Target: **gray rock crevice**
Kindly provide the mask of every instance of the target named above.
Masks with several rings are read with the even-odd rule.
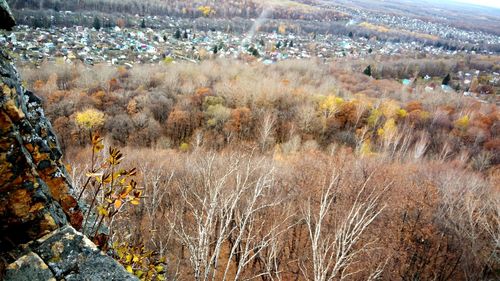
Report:
[[[92,281],[105,280],[137,280],[137,278],[126,272],[118,262],[101,251],[85,236],[70,226],[65,226],[37,240],[31,242],[23,246],[23,250],[24,254],[14,262],[8,265],[4,279],[5,281],[34,280],[88,280]]]

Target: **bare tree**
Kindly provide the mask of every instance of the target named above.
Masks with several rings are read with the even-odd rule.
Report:
[[[264,151],[267,149],[272,139],[273,128],[276,122],[276,118],[271,114],[269,113],[264,116],[264,117],[262,121],[262,124],[259,130],[259,142],[261,146],[261,150]]]
[[[168,206],[164,200],[169,188],[175,172],[167,172],[165,162],[163,162],[158,165],[151,162],[144,162],[139,164],[139,170],[142,177],[142,181],[145,191],[144,206],[146,213],[149,230],[151,234],[150,240],[154,247],[158,251],[161,256],[165,255],[167,246],[174,228],[170,227],[166,230],[157,224],[162,221],[162,209]]]
[[[369,226],[377,217],[385,207],[380,205],[380,199],[382,195],[389,186],[388,185],[380,191],[373,189],[367,188],[370,181],[371,176],[367,178],[357,192],[355,199],[347,213],[343,218],[331,218],[331,214],[334,213],[335,203],[339,195],[338,191],[340,187],[340,174],[332,176],[326,188],[323,189],[319,201],[319,206],[314,206],[310,197],[303,211],[304,218],[309,234],[310,246],[312,261],[312,276],[309,276],[307,269],[303,268],[304,275],[308,278],[317,281],[333,280],[336,279],[342,280],[357,272],[349,272],[350,265],[355,262],[359,254],[366,250],[370,243],[360,244],[360,240],[363,234]],[[328,228],[333,225],[334,229]]]
[[[175,220],[170,221],[175,224],[174,230],[177,237],[187,249],[195,280],[237,280],[241,279],[245,269],[276,237],[276,231],[280,223],[270,223],[266,220],[262,220],[256,215],[279,204],[279,199],[268,195],[273,185],[274,168],[263,159],[256,161],[251,157],[243,157],[237,154],[230,157],[228,162],[224,162],[213,153],[202,157],[187,165],[195,170],[194,175],[185,181],[179,188],[181,199],[177,204],[181,208]]]
[[[498,255],[500,247],[500,198],[497,193],[492,192],[490,185],[478,176],[464,175],[461,171],[455,170],[451,170],[444,173],[440,171],[439,175],[434,175],[438,180],[442,201],[436,214],[437,221],[445,230],[451,231],[451,235],[457,236],[462,243],[460,246],[463,250],[462,269],[468,278],[473,279],[488,279],[492,277],[499,278],[498,273],[494,270],[498,266],[499,260]]]

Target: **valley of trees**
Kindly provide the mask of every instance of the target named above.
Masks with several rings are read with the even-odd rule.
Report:
[[[364,65],[356,65],[346,61],[324,64],[314,60],[288,61],[269,66],[250,61],[210,60],[199,64],[177,63],[154,65],[137,65],[132,68],[98,65],[90,68],[81,64],[45,63],[38,69],[21,68],[26,87],[35,91],[43,99],[45,111],[59,137],[74,185],[80,192],[96,162],[94,153],[108,152],[108,146],[118,146],[125,156],[122,164],[125,169],[135,168],[137,185],[144,188],[140,204],[123,210],[105,223],[109,228],[111,241],[143,246],[156,258],[165,260],[165,279],[173,280],[498,280],[500,267],[498,255],[500,196],[500,114],[495,104],[441,91],[425,92],[422,85],[408,88],[388,77],[390,71],[399,72],[397,62],[374,65],[370,71],[378,80],[363,74]],[[104,137],[104,149],[90,149],[89,131]],[[127,263],[136,275],[142,265],[131,258]],[[95,191],[90,188],[82,196],[90,201]],[[454,66],[443,65],[444,74]],[[107,204],[104,198],[96,197],[97,201]]]

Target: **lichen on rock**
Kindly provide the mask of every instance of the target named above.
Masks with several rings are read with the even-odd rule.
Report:
[[[1,229],[0,244],[0,250],[5,251],[18,245],[33,240],[64,225],[69,222],[79,229],[82,217],[79,205],[72,195],[72,188],[69,182],[65,168],[61,161],[62,154],[49,121],[40,113],[41,107],[41,102],[34,94],[24,89],[21,85],[18,74],[4,50],[0,50],[0,161],[0,170],[2,174],[0,181],[0,225]]]
[[[23,256],[7,267],[5,276],[3,280],[6,281],[22,281],[45,280],[56,280],[54,276],[46,263],[36,254],[32,252],[30,252]]]
[[[137,280],[137,278],[131,275],[116,261],[99,250],[87,237],[80,233],[70,226],[65,226],[37,240],[33,241],[26,245],[24,249],[27,253],[12,263],[8,265],[4,280],[8,281],[55,280],[118,280],[128,281]]]
[[[116,261],[103,253],[86,237],[75,229],[81,229],[83,218],[80,204],[75,198],[62,158],[60,147],[49,120],[44,115],[40,99],[34,94],[23,87],[17,71],[5,51],[0,47],[0,279],[12,281],[37,280],[138,280],[129,273]],[[0,0],[0,29],[11,29],[15,22],[5,0]]]

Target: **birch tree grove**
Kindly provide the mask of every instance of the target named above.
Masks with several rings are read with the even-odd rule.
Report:
[[[280,222],[270,224],[267,220],[262,221],[258,219],[258,214],[280,205],[280,198],[270,196],[273,186],[274,167],[263,159],[256,161],[251,157],[243,157],[239,155],[234,155],[229,158],[228,163],[224,163],[212,153],[209,157],[199,158],[188,164],[194,171],[194,175],[177,187],[181,199],[178,203],[177,217],[170,223],[174,225],[176,236],[187,249],[195,280],[240,280],[245,269],[273,240]]]

